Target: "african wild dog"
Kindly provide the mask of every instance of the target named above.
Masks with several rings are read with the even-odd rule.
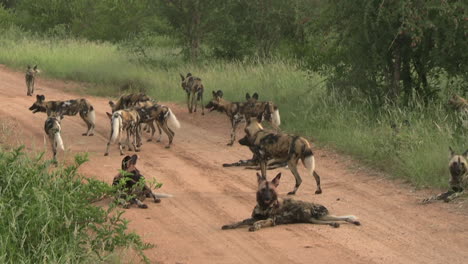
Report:
[[[251,97],[248,92],[246,95],[246,102],[231,102],[223,98],[223,92],[220,90],[216,91],[212,91],[213,98],[205,107],[210,110],[210,112],[215,110],[220,112],[224,112],[229,117],[231,125],[231,141],[226,145],[232,146],[235,140],[236,134],[236,130],[239,124],[247,118],[255,116],[256,118],[260,113],[268,121],[272,124],[273,127],[277,129],[280,124],[280,119],[278,107],[271,102],[258,102],[258,94],[256,93]]]
[[[203,97],[204,87],[200,78],[194,76],[193,77],[191,73],[187,73],[186,77],[184,77],[181,73],[180,76],[182,81],[181,85],[184,91],[186,92],[187,96],[187,105],[189,113],[196,112],[197,110],[197,101],[200,101],[202,109],[202,115],[204,115],[204,110]]]
[[[149,102],[152,102],[151,98],[142,93],[131,93],[133,94],[123,95],[121,96],[115,104],[113,101],[109,101],[109,105],[111,106],[112,112],[112,113],[116,111],[125,109],[137,106],[142,106]]]
[[[464,194],[466,188],[468,188],[468,149],[463,154],[459,155],[455,154],[451,147],[449,147],[450,153],[449,169],[450,173],[450,177],[449,181],[450,189],[446,192],[439,194],[423,200],[423,203],[428,203],[437,200],[442,200],[446,202],[449,202],[460,196]]]
[[[282,133],[264,130],[260,123],[263,117],[260,115],[256,118],[250,118],[247,122],[245,130],[246,135],[238,141],[242,145],[248,146],[258,160],[261,170],[262,176],[266,178],[266,172],[268,161],[273,159],[277,162],[287,162],[288,167],[295,177],[296,183],[295,188],[287,195],[294,195],[301,184],[302,180],[297,168],[297,164],[301,159],[310,176],[314,176],[317,186],[315,194],[319,194],[322,193],[319,176],[315,170],[315,161],[310,142],[305,138]]]
[[[467,100],[462,97],[455,94],[449,99],[448,103],[451,108],[458,112],[458,118],[461,122],[462,126],[468,128],[468,100]]]
[[[152,141],[155,131],[154,122],[156,123],[159,133],[159,137],[156,142],[160,142],[162,134],[161,129],[165,132],[168,137],[169,141],[168,145],[166,145],[166,148],[170,148],[172,142],[175,135],[174,129],[180,129],[180,124],[175,115],[168,106],[161,105],[155,104],[150,106],[137,107],[133,108],[138,112],[140,119],[141,124],[145,123],[150,127],[151,131],[151,137],[146,141]]]
[[[104,156],[107,156],[109,153],[109,148],[111,143],[115,142],[117,138],[120,152],[120,155],[124,155],[121,142],[122,133],[125,131],[127,136],[126,139],[126,144],[131,152],[132,149],[129,141],[133,136],[132,142],[133,148],[137,153],[139,150],[138,146],[139,136],[139,126],[140,118],[138,112],[134,109],[125,109],[116,111],[112,114],[105,112],[111,121],[111,131]]]
[[[223,230],[229,229],[233,229],[248,225],[250,231],[257,231],[264,227],[296,223],[306,223],[328,225],[336,228],[341,225],[336,221],[343,221],[357,225],[361,225],[355,216],[350,215],[346,216],[337,216],[329,215],[328,209],[322,205],[293,199],[278,199],[278,195],[276,188],[279,184],[281,173],[278,174],[272,181],[268,181],[257,172],[258,188],[256,195],[257,204],[254,209],[250,218],[244,220],[233,224],[221,226]]]
[[[137,155],[125,156],[122,161],[121,168],[125,173],[124,174],[120,173],[114,177],[112,186],[121,186],[124,193],[119,196],[118,198],[126,200],[128,196],[135,196],[123,204],[124,208],[129,208],[133,204],[137,204],[139,208],[148,208],[148,206],[142,202],[147,198],[153,198],[154,203],[159,203],[161,202],[160,198],[164,198],[173,197],[170,195],[153,193],[151,189],[146,185],[144,181],[144,177],[136,167],[136,163],[138,158]]]
[[[27,87],[27,95],[31,97],[34,92],[34,88],[36,74],[40,71],[37,69],[37,65],[35,65],[32,69],[30,65],[28,65],[27,68],[25,75],[25,79]]]
[[[45,112],[49,117],[52,113],[56,113],[62,115],[74,116],[78,113],[83,120],[87,126],[87,132],[82,134],[84,136],[93,136],[95,125],[95,112],[93,106],[87,100],[83,98],[70,100],[66,101],[45,101],[45,95],[37,95],[36,100],[33,104],[29,109],[34,113],[39,112]]]
[[[61,123],[62,116],[57,114],[58,113],[54,113],[46,119],[44,126],[44,130],[48,137],[52,148],[53,154],[53,160],[56,165],[57,163],[56,157],[57,153],[57,148],[61,149],[63,152],[64,148],[63,141],[61,137],[61,126],[60,121]]]

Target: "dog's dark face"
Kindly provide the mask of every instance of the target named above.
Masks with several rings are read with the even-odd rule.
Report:
[[[28,109],[33,112],[31,113],[42,112],[46,112],[46,108],[44,104],[45,98],[45,96],[43,95],[37,95],[36,98],[36,102],[34,102],[32,106]]]
[[[210,112],[215,110],[219,111],[223,111],[221,100],[223,96],[223,92],[220,90],[216,91],[212,91],[212,96],[213,96],[209,103],[204,107],[210,111]]]
[[[133,155],[131,156],[127,156],[123,158],[121,165],[122,170],[127,171],[131,171],[136,168],[135,167],[137,162],[138,157],[137,155]]]
[[[458,178],[464,175],[468,173],[468,161],[467,163],[468,155],[468,150],[466,150],[463,154],[459,155],[458,155],[450,148],[449,147],[450,153],[449,169],[452,177],[453,178],[457,178],[457,179],[454,180],[459,180]]]
[[[245,129],[244,128],[245,134],[245,136],[238,141],[240,145],[248,146],[252,146],[255,141],[256,133],[264,129],[263,128],[261,124],[260,124],[263,117],[262,113],[257,117],[252,117],[247,120],[247,125]]]
[[[277,174],[277,175],[272,181],[268,181],[264,178],[258,173],[257,172],[258,188],[256,195],[257,204],[263,209],[269,208],[270,207],[276,204],[278,199],[278,195],[276,189],[276,187],[278,187],[281,176],[281,173]]]

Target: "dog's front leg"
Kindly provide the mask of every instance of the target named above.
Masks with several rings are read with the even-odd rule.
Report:
[[[253,218],[249,218],[244,220],[233,224],[227,225],[222,226],[222,230],[233,229],[243,226],[247,225],[251,225],[255,223],[257,220]]]
[[[250,232],[258,231],[260,229],[264,227],[269,227],[274,226],[274,222],[272,218],[269,218],[265,220],[260,220],[255,222],[249,229]]]

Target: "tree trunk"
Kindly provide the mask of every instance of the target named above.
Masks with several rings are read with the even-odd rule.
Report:
[[[199,8],[199,1],[195,1],[193,10],[192,11],[192,24],[190,27],[190,59],[193,63],[194,62],[198,59],[200,53],[201,31],[200,33],[201,16]]]

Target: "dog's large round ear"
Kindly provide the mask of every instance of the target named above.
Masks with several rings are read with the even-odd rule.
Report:
[[[258,183],[259,184],[265,180],[265,179],[261,174],[257,172],[256,174]]]
[[[216,98],[217,94],[213,89],[212,94],[214,98],[215,96]]]
[[[217,96],[221,98],[223,97],[223,93],[222,90],[218,90],[216,93]]]
[[[251,97],[249,93],[246,93],[246,100],[249,100]]]
[[[182,81],[186,80],[185,79],[185,78],[180,72],[179,74],[180,76]]]
[[[27,69],[31,69],[31,66],[29,65],[27,65]]]
[[[468,148],[462,155],[466,158],[468,158]]]
[[[126,156],[122,159],[121,168],[122,170],[126,170],[127,169],[129,164],[127,163],[130,161],[131,157],[127,155],[128,156]]]
[[[453,157],[455,154],[454,150],[450,147],[452,146],[449,146],[449,149],[450,157]]]
[[[108,112],[106,112],[106,114],[108,117],[108,118],[112,120],[112,114],[111,114]]]
[[[37,65],[36,65],[32,68],[35,70],[37,70]]]
[[[132,155],[131,159],[130,164],[135,165],[136,165],[138,157],[135,153],[134,155]]]
[[[44,101],[45,100],[45,96],[43,95],[39,95],[38,98],[39,100]]]
[[[109,102],[108,102],[111,107],[114,106],[114,102],[110,100]]]
[[[186,78],[193,76],[192,75],[189,71],[186,76]]]
[[[255,92],[252,97],[253,98],[256,100],[258,100],[259,96],[258,93]]]
[[[276,187],[278,187],[279,183],[280,183],[281,173],[278,173],[272,181],[272,184]]]

